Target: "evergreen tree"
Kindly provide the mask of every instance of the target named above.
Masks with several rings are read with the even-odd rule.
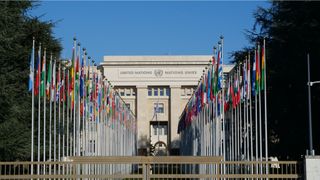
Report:
[[[308,1],[302,2],[273,1],[270,8],[258,8],[254,15],[256,23],[252,31],[248,31],[248,37],[253,44],[265,37],[267,38],[267,64],[268,102],[269,142],[270,156],[277,156],[283,159],[295,159],[299,158],[306,153],[306,149],[309,147],[308,138],[308,112],[307,89],[307,53],[310,53],[311,71],[311,81],[320,80],[320,75],[318,71],[320,64],[320,2],[312,2]],[[319,154],[320,150],[320,116],[319,112],[320,104],[320,84],[312,86],[313,137],[314,148]],[[235,61],[240,60],[238,55],[244,53],[244,50],[234,53]]]
[[[52,36],[52,29],[54,24],[51,22],[42,22],[36,17],[31,17],[27,15],[27,12],[35,5],[34,2],[28,1],[0,1],[0,88],[0,161],[25,160],[30,160],[31,138],[31,94],[28,90],[28,80],[30,57],[33,37],[50,51],[57,55],[61,52],[61,46],[59,41]]]

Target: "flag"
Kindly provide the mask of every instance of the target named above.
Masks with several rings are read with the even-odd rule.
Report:
[[[55,93],[56,79],[56,59],[53,64],[52,75],[51,91],[51,101],[55,101],[55,96],[56,98]]]
[[[260,64],[259,60],[260,62],[259,56],[260,58],[260,45],[258,45],[258,47],[256,55],[256,85],[255,83],[256,87],[256,93],[259,94],[260,88]]]
[[[34,43],[35,45],[35,40],[33,40],[33,44],[32,49],[30,61],[30,67],[29,82],[29,88],[28,88],[30,92],[32,90],[34,81],[34,62],[35,50]]]
[[[61,63],[59,63],[59,65],[57,73],[57,85],[56,89],[57,87],[56,92],[56,99],[58,103],[60,99],[60,95],[61,83],[60,74],[62,73],[60,71],[61,67]]]
[[[40,94],[41,97],[43,97],[45,93],[45,84],[44,80],[45,81],[46,65],[46,58],[45,54],[44,54],[42,62],[42,66],[41,79]]]
[[[85,62],[84,58],[82,59],[81,68],[80,83],[80,97],[83,98],[84,96],[84,60]]]
[[[215,59],[213,55],[212,57],[212,65],[211,72],[212,70],[211,75],[211,87],[210,100],[213,101],[215,96],[215,84],[216,86],[215,81]]]
[[[257,55],[257,51],[255,48],[255,57],[253,61],[252,77],[252,85],[251,83],[252,87],[251,85],[252,89],[252,95],[255,96],[255,90],[256,86],[255,88],[256,84],[256,55],[257,57],[256,53]]]
[[[71,81],[69,89],[70,89],[71,102],[71,106],[72,110],[74,107],[74,74],[75,58],[75,43],[77,42],[74,42],[74,46],[72,52],[72,60],[71,58],[72,63],[70,71],[70,79]]]
[[[264,90],[265,82],[264,83],[265,73],[265,39],[263,42],[262,55],[261,60],[262,58],[261,62],[261,66],[262,70],[261,75],[261,90]]]
[[[36,75],[35,90],[35,95],[38,95],[39,93],[40,76],[41,66],[40,68],[41,60],[41,52],[40,47],[38,51],[38,55],[37,59],[38,57],[37,66]]]
[[[222,67],[223,69],[222,64],[222,49],[220,45],[220,50],[218,52],[218,64],[219,62],[218,71],[218,80],[217,84],[218,90],[221,90],[223,85],[223,71]]]
[[[206,89],[207,87],[206,93],[207,91],[207,101],[209,102],[211,99],[211,68],[209,68],[207,74],[208,72],[207,79],[207,86]]]
[[[47,82],[46,89],[46,94],[49,99],[50,95],[50,88],[51,84],[52,72],[52,55],[50,58],[49,68],[48,66]]]
[[[247,99],[250,99],[251,93],[250,95],[251,88],[250,90],[251,84],[250,83],[251,79],[250,74],[250,52],[248,55],[247,69],[247,73],[248,77],[247,75],[247,81],[248,87],[247,91],[248,95],[247,93]]]

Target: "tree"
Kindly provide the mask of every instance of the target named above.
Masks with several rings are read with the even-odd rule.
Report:
[[[28,92],[28,80],[30,57],[33,37],[35,37],[37,42],[41,42],[47,49],[47,51],[52,52],[56,55],[59,55],[61,48],[59,41],[52,36],[52,28],[54,24],[51,22],[41,22],[38,17],[31,17],[27,15],[28,10],[35,6],[34,2],[28,1],[0,1],[0,74],[0,157],[0,161],[17,160],[30,160],[31,126],[31,93]]]
[[[248,37],[253,44],[265,37],[267,38],[267,62],[268,104],[269,136],[269,147],[271,156],[277,156],[283,159],[296,159],[304,155],[308,147],[308,131],[307,124],[308,120],[307,87],[307,64],[306,57],[309,52],[311,61],[311,81],[320,80],[320,73],[317,71],[320,66],[320,3],[307,1],[301,2],[273,1],[270,8],[258,8],[254,15],[256,23],[252,31],[248,31]],[[318,110],[320,106],[320,87],[315,85],[312,89],[312,102],[314,133],[314,148],[318,153],[320,150],[320,133],[319,129],[320,125],[320,115]],[[240,55],[243,50],[236,53]]]

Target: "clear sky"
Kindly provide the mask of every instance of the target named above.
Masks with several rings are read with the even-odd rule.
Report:
[[[212,47],[218,42],[220,34],[224,36],[224,51],[225,60],[228,61],[230,52],[237,50],[248,45],[248,41],[245,37],[245,30],[253,27],[254,21],[253,14],[257,6],[268,7],[270,3],[263,1],[185,1],[168,1],[150,2],[142,1],[138,2],[128,1],[111,2],[107,1],[44,1],[37,7],[30,11],[30,16],[41,16],[41,20],[52,20],[57,23],[54,32],[54,36],[60,39],[64,49],[61,55],[64,58],[70,58],[72,50],[74,35],[80,41],[82,46],[87,48],[88,54],[98,62],[102,61],[104,55],[205,55],[212,54]]]

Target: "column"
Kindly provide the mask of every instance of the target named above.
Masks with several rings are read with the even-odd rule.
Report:
[[[179,85],[170,85],[170,113],[169,118],[170,116],[169,122],[168,133],[169,131],[168,138],[168,142],[170,142],[169,147],[168,145],[169,150],[179,148],[179,143],[178,145],[177,140],[179,140],[179,134],[177,134],[177,130],[179,121],[179,118],[181,114],[183,107],[179,107],[181,106],[181,86]]]
[[[150,136],[149,131],[149,119],[147,119],[147,111],[146,113],[147,105],[147,99],[148,93],[147,86],[145,85],[142,86],[140,85],[135,88],[137,89],[136,96],[137,104],[136,108],[137,116],[137,129],[138,133],[137,137],[138,141],[138,149],[145,148],[147,148],[147,141],[148,143]]]

